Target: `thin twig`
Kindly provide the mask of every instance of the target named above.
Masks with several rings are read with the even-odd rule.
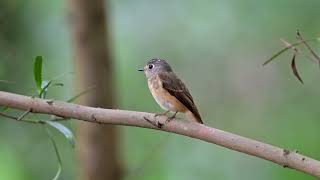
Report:
[[[274,54],[274,55],[263,63],[263,67],[264,66],[268,64],[282,54],[288,50],[292,47],[294,46],[298,46],[304,43],[304,42],[319,41],[320,39],[320,38],[313,38],[315,39],[310,39],[302,41],[301,41],[291,44],[292,45],[287,47],[283,49],[282,49]]]
[[[282,38],[280,38],[280,42],[281,41],[287,46],[285,47],[289,47],[294,51],[301,54],[301,51],[295,46],[294,46],[290,43],[284,39]],[[311,57],[304,54],[305,57],[311,61],[311,62],[319,64],[318,63],[318,61],[316,59],[312,58]],[[298,41],[301,42],[303,41]],[[305,42],[304,40],[303,42]]]
[[[54,180],[58,180],[60,176],[62,169],[62,162],[60,154],[56,143],[53,137],[53,136],[47,126],[44,127],[51,142],[53,146],[58,162],[58,169],[53,179]]]
[[[24,120],[22,119],[29,114],[32,110],[33,109],[28,109],[30,110],[25,111],[22,115],[17,118],[18,121]]]
[[[296,52],[300,52],[297,47],[294,46],[290,43],[284,39],[282,38],[280,38],[280,42],[281,40],[285,45],[286,47],[290,48]]]
[[[320,65],[320,57],[311,47],[310,45],[309,47],[309,45],[304,39],[301,35],[298,29],[296,35],[297,33],[297,39],[301,41],[302,43],[303,41],[303,44],[307,47],[310,52],[318,62]]]
[[[41,121],[32,120],[26,119],[19,120],[19,117],[12,116],[4,113],[0,112],[0,116],[10,119],[22,122],[31,123],[35,124],[42,123]]]
[[[23,118],[22,119],[19,117],[17,117],[10,115],[0,112],[0,116],[10,119],[15,120],[21,122],[23,122],[35,124],[43,124],[44,122],[44,120],[34,120]],[[51,118],[50,121],[66,121],[71,119],[69,118],[60,118],[56,117],[58,118]]]
[[[84,90],[72,97],[65,102],[73,102],[74,101],[85,94],[86,94],[93,90],[97,88],[96,85],[94,85]]]

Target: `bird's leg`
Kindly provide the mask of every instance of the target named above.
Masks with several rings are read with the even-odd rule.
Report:
[[[156,121],[156,123],[157,127],[162,128],[162,126],[168,123],[173,119],[174,119],[176,115],[178,112],[179,111],[176,111],[173,116],[167,118],[165,122]],[[164,112],[159,114],[155,114],[155,117],[160,116],[161,116],[165,115],[171,111],[168,110]]]
[[[166,119],[165,124],[169,123],[171,120],[175,118],[178,112],[177,110],[173,115],[173,116],[167,118],[167,121]]]
[[[168,110],[162,113],[159,113],[155,114],[155,116],[154,117],[167,115],[167,113],[171,112]]]

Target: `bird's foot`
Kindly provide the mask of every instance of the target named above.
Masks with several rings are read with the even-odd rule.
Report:
[[[170,120],[172,120],[177,116],[175,115],[179,112],[175,112],[173,116],[169,117],[163,122],[157,121],[157,124],[162,127],[165,125],[166,125],[172,121]]]
[[[161,116],[163,116],[168,115],[166,114],[170,112],[171,111],[166,111],[162,113],[158,113],[154,115],[154,117]]]
[[[176,117],[177,112],[176,111],[173,115],[173,116],[167,118],[164,124],[164,125],[167,124]]]
[[[171,120],[172,120],[176,117],[168,117],[165,122],[165,124],[169,124],[167,123],[171,122]]]
[[[157,128],[162,128],[162,127],[164,124],[159,121],[155,119],[154,121],[151,120],[146,117],[143,117],[145,120],[154,126],[159,127]]]
[[[157,127],[161,128],[166,125],[173,119],[175,118],[173,117],[168,117],[164,122],[162,121],[156,121]]]
[[[165,111],[165,112],[157,114],[154,115],[155,119],[153,121],[145,117],[143,118],[151,124],[159,128],[161,128],[165,125],[166,125],[177,116],[175,115],[179,112],[175,112],[173,116],[167,118],[164,122],[159,120],[158,121],[156,117],[158,116],[162,116],[166,115],[169,111]]]

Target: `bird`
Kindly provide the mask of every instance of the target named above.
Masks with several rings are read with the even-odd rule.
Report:
[[[137,71],[143,71],[146,77],[148,84],[149,89],[152,95],[161,108],[165,110],[163,113],[155,114],[155,116],[166,115],[170,112],[173,112],[173,115],[166,120],[165,124],[169,122],[176,117],[178,112],[184,113],[186,115],[187,119],[198,123],[203,124],[203,122],[199,112],[189,91],[185,85],[178,77],[173,71],[171,67],[166,60],[158,58],[153,58],[146,63],[144,67]]]

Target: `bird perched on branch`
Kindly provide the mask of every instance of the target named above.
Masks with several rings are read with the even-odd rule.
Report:
[[[144,72],[148,82],[148,86],[153,96],[156,101],[165,112],[155,115],[157,116],[161,115],[165,115],[170,111],[174,113],[173,116],[169,117],[166,121],[166,123],[175,118],[176,114],[179,112],[185,113],[188,119],[203,124],[203,122],[197,108],[191,95],[186,87],[182,81],[175,74],[170,66],[165,60],[157,58],[149,60],[143,68],[138,70]]]

